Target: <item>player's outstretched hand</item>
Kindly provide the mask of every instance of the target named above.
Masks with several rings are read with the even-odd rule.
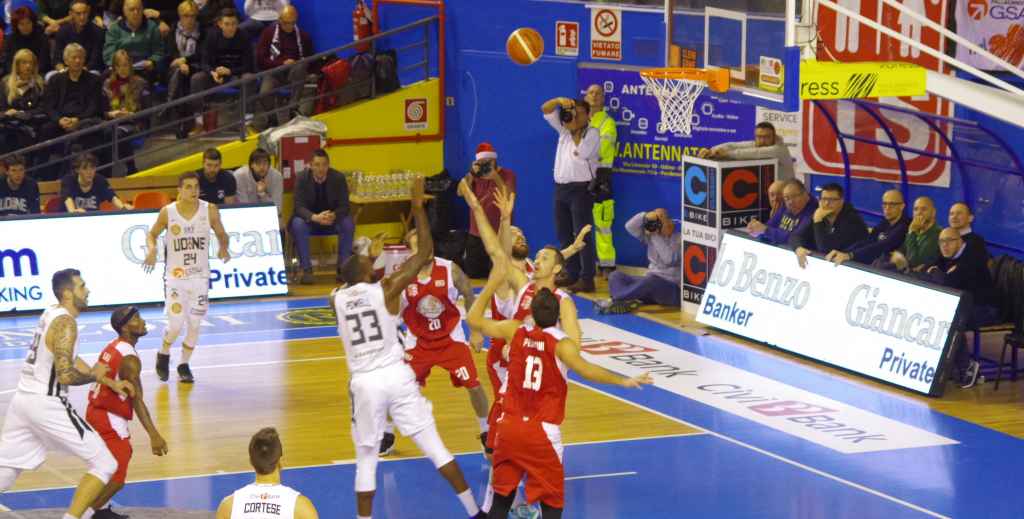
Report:
[[[500,212],[502,218],[510,219],[514,208],[516,194],[505,189],[496,188],[494,192],[494,201]]]
[[[653,379],[649,373],[645,373],[639,376],[626,379],[623,381],[622,386],[628,388],[639,388],[643,385],[648,385],[653,384]]]
[[[162,456],[168,453],[168,449],[167,444],[163,437],[156,433],[150,437],[152,453],[157,456]]]
[[[592,225],[586,224],[580,231],[577,235],[574,241],[573,246],[576,248],[581,249],[584,247],[584,243],[586,239],[590,234],[592,230]]]
[[[411,200],[414,206],[423,206],[424,200],[425,178],[421,175],[418,174],[414,176],[411,193]]]
[[[480,353],[482,350],[483,339],[483,335],[479,332],[475,330],[471,330],[469,341],[472,348],[475,353]]]
[[[156,262],[156,250],[154,249],[147,252],[145,260],[143,264],[143,268],[145,273],[151,273],[154,269]]]
[[[230,261],[231,257],[226,243],[221,243],[218,249],[218,257],[224,264]]]

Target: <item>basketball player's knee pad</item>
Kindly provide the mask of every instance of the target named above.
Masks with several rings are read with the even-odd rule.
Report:
[[[0,492],[5,492],[11,488],[22,470],[9,467],[0,467]]]
[[[186,321],[187,327],[186,332],[186,336],[184,340],[184,344],[194,348],[197,344],[200,329],[204,315],[196,315],[189,313]]]
[[[454,460],[453,456],[444,445],[437,431],[436,427],[432,426],[420,431],[410,437],[427,457],[431,460],[436,468],[440,468]]]
[[[357,446],[355,488],[355,492],[371,492],[375,491],[376,485],[376,470],[379,460],[377,447],[369,447]]]
[[[103,449],[98,455],[89,460],[89,468],[88,473],[94,476],[98,479],[105,485],[111,478],[118,468],[118,462],[111,453],[107,449]]]

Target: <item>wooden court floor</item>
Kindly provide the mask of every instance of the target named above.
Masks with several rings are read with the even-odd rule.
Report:
[[[129,482],[225,472],[249,471],[247,448],[250,436],[265,425],[278,427],[285,449],[283,463],[291,467],[327,464],[355,458],[350,431],[350,407],[347,390],[348,376],[340,343],[335,339],[303,339],[278,342],[264,341],[198,349],[191,363],[198,382],[192,386],[174,382],[160,383],[152,369],[154,350],[143,350],[145,399],[171,450],[166,457],[156,457],[150,453],[148,437],[136,419],[132,423],[134,454],[128,473]],[[566,443],[592,442],[696,433],[700,431],[571,383],[563,438]],[[424,391],[433,404],[435,417],[445,445],[454,453],[480,452],[479,427],[465,390],[452,388],[445,371],[435,368]],[[40,470],[23,473],[13,490],[73,486],[84,470],[84,465],[69,455],[53,453]],[[422,455],[410,440],[399,437],[393,457],[409,457]],[[7,362],[0,365],[0,381],[16,381],[20,362]],[[73,388],[75,407],[84,411],[86,387]],[[476,354],[479,373],[483,378],[485,353]],[[0,408],[6,408],[12,394],[0,395]],[[490,395],[489,383],[483,382]]]

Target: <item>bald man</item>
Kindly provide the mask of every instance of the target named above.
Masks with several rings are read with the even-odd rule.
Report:
[[[293,66],[296,62],[315,54],[312,38],[298,27],[299,14],[295,6],[287,5],[281,9],[278,20],[274,23],[264,28],[256,48],[256,60],[259,71],[279,69],[276,73],[264,77],[260,87],[260,110],[254,122],[255,129],[262,130],[270,124],[279,125],[291,120],[291,112],[298,112],[308,68],[305,64]],[[283,85],[288,85],[290,92],[288,104],[277,112],[275,121],[270,121],[267,116],[275,110],[276,99],[273,92]],[[303,115],[309,115],[310,110],[304,108]]]
[[[948,219],[949,227],[956,229],[964,239],[970,249],[975,250],[980,250],[985,251],[987,259],[987,251],[985,248],[985,239],[980,235],[973,231],[972,225],[975,218],[973,212],[967,204],[963,202],[956,202],[949,208]]]
[[[867,238],[855,244],[847,251],[832,250],[826,255],[826,259],[838,265],[851,260],[866,264],[871,264],[880,258],[887,259],[890,253],[894,251],[904,243],[911,220],[905,215],[905,203],[901,192],[897,190],[890,190],[883,193],[882,206],[883,220],[871,229]]]
[[[927,270],[929,280],[935,283],[963,291],[964,324],[962,330],[970,330],[996,322],[999,318],[997,309],[998,297],[992,277],[987,265],[988,255],[984,248],[978,249],[970,247],[958,229],[949,226],[939,233],[939,246],[940,254],[936,264]],[[958,371],[961,387],[970,388],[976,381],[979,367],[977,361],[971,359],[963,337],[961,335],[955,358],[955,366]]]

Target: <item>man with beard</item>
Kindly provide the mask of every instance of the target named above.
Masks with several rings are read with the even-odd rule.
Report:
[[[83,516],[83,519],[121,519],[127,516],[113,512],[109,506],[103,508],[117,492],[124,486],[128,464],[134,452],[130,441],[129,424],[135,413],[149,436],[153,455],[162,456],[168,452],[167,445],[155,426],[143,398],[143,391],[140,377],[141,364],[135,348],[139,339],[148,333],[146,323],[135,306],[120,307],[111,314],[110,323],[113,330],[118,333],[118,337],[109,343],[101,352],[98,363],[108,366],[113,378],[130,383],[135,389],[134,398],[117,394],[105,386],[99,386],[89,393],[89,403],[86,414],[87,421],[102,438],[117,461],[117,470],[103,490]]]
[[[23,470],[34,470],[44,463],[48,449],[57,448],[73,454],[87,464],[88,471],[79,482],[63,519],[78,519],[100,493],[117,468],[117,463],[100,437],[78,414],[68,400],[68,387],[97,382],[122,395],[133,396],[133,387],[130,382],[108,378],[106,365],[99,363],[91,367],[76,355],[78,340],[77,316],[88,308],[89,291],[77,269],[63,269],[52,276],[52,290],[59,303],[43,312],[22,366],[17,389],[8,407],[0,437],[0,493],[9,490]]]

